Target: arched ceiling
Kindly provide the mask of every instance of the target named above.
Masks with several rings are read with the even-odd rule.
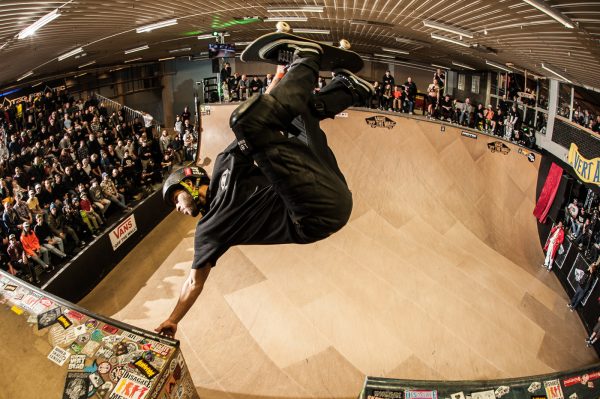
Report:
[[[572,21],[572,30],[523,0],[324,0],[302,1],[260,0],[256,1],[228,0],[193,1],[189,0],[76,0],[67,1],[21,0],[1,0],[0,5],[0,87],[9,87],[31,70],[34,74],[20,80],[20,84],[37,81],[46,76],[119,64],[138,58],[140,62],[156,61],[161,58],[184,55],[199,55],[213,39],[198,39],[198,35],[219,31],[227,31],[226,42],[236,43],[247,42],[273,30],[276,22],[262,20],[269,17],[305,17],[307,21],[290,21],[294,28],[328,30],[329,34],[304,34],[317,41],[335,42],[344,37],[351,41],[355,50],[363,54],[384,54],[402,61],[462,69],[455,62],[478,69],[495,69],[485,64],[487,60],[503,65],[510,63],[519,69],[527,69],[540,75],[558,78],[554,73],[542,68],[543,64],[564,77],[580,84],[597,87],[600,74],[600,1],[564,0],[535,0]],[[19,32],[55,9],[59,9],[60,16],[25,39],[16,38]],[[144,33],[136,33],[137,27],[176,18],[178,24]],[[424,21],[431,21],[471,32],[471,38],[424,25]],[[283,7],[291,8],[317,6],[323,12],[275,11]],[[432,38],[431,33],[467,43],[470,48]],[[83,46],[83,52],[59,62],[56,57]],[[150,48],[129,54],[123,51],[145,45]],[[381,48],[406,51],[410,54],[392,53]]]

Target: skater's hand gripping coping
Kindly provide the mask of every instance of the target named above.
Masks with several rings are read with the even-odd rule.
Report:
[[[175,323],[167,319],[156,328],[155,331],[161,335],[164,335],[173,339],[177,330],[177,323]]]

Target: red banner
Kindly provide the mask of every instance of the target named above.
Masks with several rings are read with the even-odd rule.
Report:
[[[536,218],[542,223],[544,223],[550,209],[555,198],[562,177],[563,169],[554,163],[552,164],[539,198],[533,213]]]

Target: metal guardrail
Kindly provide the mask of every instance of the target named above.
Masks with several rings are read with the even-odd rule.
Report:
[[[571,143],[575,143],[578,147],[581,154],[588,158],[596,158],[600,153],[600,136],[592,131],[583,127],[560,116],[556,116],[553,133],[552,140],[554,142],[569,150]]]
[[[127,122],[132,122],[136,117],[140,119],[140,121],[144,121],[144,116],[143,112],[133,109],[108,98],[97,93],[93,93],[93,95],[99,102],[104,104],[109,113],[115,112],[122,111]],[[160,132],[161,127],[162,123],[154,118],[152,123],[153,131],[157,133]]]

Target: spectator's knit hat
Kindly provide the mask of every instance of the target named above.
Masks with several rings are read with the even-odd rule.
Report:
[[[23,224],[23,228],[29,227],[30,226],[29,222],[24,222]]]
[[[75,197],[74,198],[73,197],[71,201],[74,205],[75,204],[79,202],[79,198]]]
[[[56,204],[54,203],[50,204],[50,205],[49,209],[51,210],[56,208]]]
[[[108,173],[107,172],[103,172],[102,175],[102,177],[103,179],[108,176]]]
[[[9,236],[9,240],[16,239],[16,235],[14,234],[10,234]]]
[[[87,194],[85,193],[81,193],[80,196],[81,199],[87,198]]]

